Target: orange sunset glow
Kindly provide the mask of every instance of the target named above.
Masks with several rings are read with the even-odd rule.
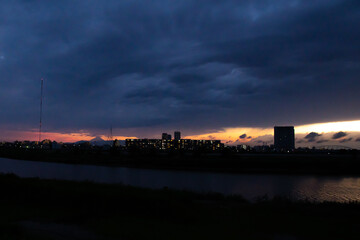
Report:
[[[186,138],[193,139],[198,139],[202,140],[209,139],[216,139],[224,141],[222,142],[236,141],[239,143],[248,143],[253,139],[262,136],[273,135],[273,128],[248,128],[225,128],[221,131],[208,133],[199,135],[192,135],[186,136]],[[324,123],[318,123],[305,125],[295,126],[295,130],[296,134],[304,134],[312,132],[327,133],[342,131],[356,132],[360,132],[360,119],[355,121],[332,122]],[[244,134],[248,136],[245,138],[241,139],[238,137]]]
[[[89,141],[97,136],[94,136],[89,133],[67,133],[47,132],[43,132],[41,135],[41,139],[49,139],[54,141],[63,142],[75,142],[83,140],[85,141]],[[37,131],[6,131],[6,135],[9,136],[6,140],[8,141],[23,140],[37,141],[39,137],[39,135]],[[113,136],[113,139],[124,140],[128,138],[134,138],[136,137],[118,136]],[[107,136],[103,135],[98,136],[105,140],[107,139]],[[6,139],[2,139],[0,140],[4,140]]]
[[[187,135],[182,138],[190,139],[209,140],[214,139],[223,141],[225,143],[229,143],[237,141],[240,144],[245,144],[256,138],[264,136],[269,136],[270,139],[273,134],[273,128],[260,128],[238,127],[236,128],[225,128],[216,132],[212,132],[196,135]],[[318,123],[305,125],[295,126],[296,134],[304,134],[312,132],[316,132],[324,134],[326,133],[342,131],[355,132],[360,132],[360,119],[355,121],[332,122],[324,123]],[[94,135],[86,131],[82,132],[63,133],[53,132],[43,132],[41,139],[48,139],[60,142],[74,142],[82,140],[88,141],[98,136],[105,140],[107,139],[107,135]],[[18,140],[25,140],[38,141],[38,132],[34,130],[30,131],[12,131],[5,131],[3,136],[7,136],[7,139],[0,139],[1,140],[13,141]],[[119,135],[117,136],[113,136],[113,139],[121,140],[139,138],[132,136],[125,136]],[[239,138],[242,134],[246,134],[245,138]]]

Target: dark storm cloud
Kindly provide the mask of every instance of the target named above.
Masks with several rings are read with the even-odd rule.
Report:
[[[253,146],[256,145],[269,145],[273,144],[274,136],[269,134],[270,135],[265,135],[256,137],[251,139],[252,140],[246,143]]]
[[[335,133],[332,137],[332,139],[336,139],[334,140],[342,138],[348,135],[347,133],[343,132],[337,132],[339,133]]]
[[[309,133],[309,134],[305,136],[305,139],[309,142],[314,142],[318,139],[317,138],[321,136],[321,134],[314,132],[313,132]]]
[[[301,124],[326,121],[359,119],[359,112],[353,111],[360,103],[359,91],[360,59],[360,32],[358,26],[360,19],[360,1],[351,0],[323,0],[237,1],[233,0],[217,1],[182,1],[156,0],[149,2],[134,0],[114,1],[19,1],[3,1],[0,11],[0,105],[1,110],[0,120],[4,126],[15,129],[37,128],[40,78],[45,76],[44,129],[51,131],[65,131],[106,129],[112,124],[114,128],[133,129],[139,136],[144,128],[169,128],[184,129],[192,133],[225,127],[248,126],[268,127],[276,124]]]
[[[245,139],[247,136],[247,134],[242,134],[242,135],[238,137],[241,139]]]
[[[358,138],[354,141],[359,142],[360,142],[360,138]]]
[[[346,138],[344,139],[338,142],[343,143],[344,143],[352,141],[352,138]]]

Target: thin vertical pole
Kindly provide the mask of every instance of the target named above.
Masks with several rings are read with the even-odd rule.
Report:
[[[110,132],[108,136],[108,141],[113,141],[113,133],[112,124],[110,127]]]
[[[42,113],[43,97],[43,84],[44,80],[45,79],[41,78],[41,92],[40,107],[40,114],[39,129],[39,144],[41,140],[42,122]]]
[[[113,133],[112,124],[110,130],[110,136],[112,142],[113,139]]]

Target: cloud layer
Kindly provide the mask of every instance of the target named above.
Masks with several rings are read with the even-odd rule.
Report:
[[[40,78],[45,77],[44,128],[48,131],[69,132],[86,130],[95,134],[112,126],[124,135],[151,136],[164,129],[179,129],[191,135],[227,127],[246,126],[267,127],[279,124],[293,125],[340,120],[360,119],[360,111],[353,111],[360,105],[360,44],[360,33],[358,25],[360,21],[360,2],[355,0],[323,0],[237,1],[232,0],[216,1],[175,1],[156,0],[147,2],[135,0],[116,1],[112,0],[66,1],[56,2],[15,0],[2,3],[0,18],[0,119],[3,128],[23,130],[36,128],[39,110]]]
[[[309,142],[314,142],[318,139],[317,138],[321,136],[321,134],[314,132],[310,132],[312,133],[307,134],[304,139],[305,139]]]
[[[339,133],[335,133],[332,138],[333,139],[339,139],[347,136],[347,133],[343,132],[337,132]]]

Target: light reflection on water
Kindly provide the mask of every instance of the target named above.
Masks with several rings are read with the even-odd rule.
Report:
[[[293,194],[294,198],[301,199],[305,199],[321,201],[336,201],[340,202],[353,201],[360,201],[360,178],[356,177],[310,177],[307,179],[303,179],[293,190]]]
[[[176,189],[183,189],[201,192],[219,192],[225,194],[238,194],[250,200],[266,195],[270,198],[274,196],[287,196],[296,199],[305,199],[317,201],[336,201],[340,202],[349,201],[360,201],[360,177],[337,177],[315,176],[300,176],[253,174],[254,175],[242,174],[234,174],[191,172],[141,169],[120,168],[52,163],[24,161],[0,158],[0,172],[5,173],[13,173],[21,177],[38,177],[48,179],[59,179],[80,181],[85,180],[104,183],[121,183],[129,185],[157,189],[165,187]]]

